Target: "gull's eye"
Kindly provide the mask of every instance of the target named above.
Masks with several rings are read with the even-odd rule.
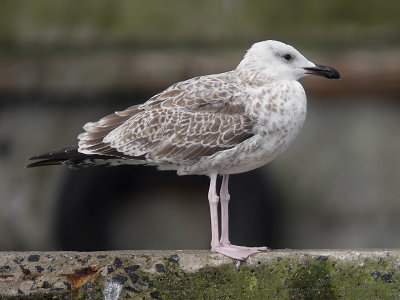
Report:
[[[292,59],[292,56],[289,54],[287,54],[283,56],[284,59],[288,61]]]

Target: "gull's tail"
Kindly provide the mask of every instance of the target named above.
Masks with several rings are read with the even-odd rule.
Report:
[[[78,145],[67,147],[59,150],[38,155],[29,158],[29,160],[38,160],[27,165],[27,168],[37,167],[41,166],[58,165],[66,165],[71,168],[76,169],[76,168],[93,166],[98,165],[115,165],[120,164],[126,159],[113,156],[93,154],[85,154],[78,152]]]

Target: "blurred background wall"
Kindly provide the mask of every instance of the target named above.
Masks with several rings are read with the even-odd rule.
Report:
[[[253,42],[268,39],[277,39],[293,45],[312,61],[336,67],[342,75],[342,81],[331,81],[320,78],[305,78],[302,82],[309,97],[308,118],[303,130],[292,147],[272,163],[258,170],[231,177],[231,241],[238,244],[265,245],[277,248],[323,248],[400,247],[398,233],[400,226],[400,17],[400,2],[396,0],[279,1],[220,0],[216,1],[76,1],[70,0],[48,1],[3,0],[0,4],[0,250],[62,250],[153,249],[208,249],[210,237],[207,195],[208,179],[204,176],[177,177],[173,172],[158,172],[151,168],[138,167],[96,168],[73,171],[63,167],[25,169],[28,157],[76,143],[76,137],[85,121],[94,121],[109,113],[140,103],[177,81],[200,75],[233,70]]]

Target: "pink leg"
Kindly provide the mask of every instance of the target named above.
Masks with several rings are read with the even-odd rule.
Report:
[[[225,175],[223,175],[223,176],[220,193],[221,207],[221,237],[220,241],[221,245],[225,246],[230,245],[229,236],[229,218],[228,213],[229,209],[228,208],[230,197],[228,190],[228,186],[229,174]]]
[[[229,173],[223,176],[220,194],[221,202],[221,237],[219,245],[215,247],[212,247],[212,251],[220,253],[232,258],[242,260],[246,259],[247,257],[251,255],[267,249],[266,247],[260,247],[256,248],[231,245],[229,239],[229,228],[228,207],[230,196],[228,191],[228,187]]]
[[[211,231],[212,235],[211,244],[211,248],[213,249],[219,245],[219,239],[218,218],[218,206],[219,198],[216,192],[216,184],[217,176],[218,175],[214,174],[210,176],[210,184],[208,196],[210,209],[211,223]]]

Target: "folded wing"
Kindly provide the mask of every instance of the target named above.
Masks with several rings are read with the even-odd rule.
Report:
[[[229,79],[220,76],[233,76],[227,72],[222,74],[199,77],[175,84],[163,92],[154,96],[144,104],[131,107],[126,110],[109,115],[97,122],[88,123],[84,126],[85,132],[79,135],[79,151],[83,153],[115,156],[130,159],[143,159],[150,163],[158,164],[167,163],[177,164],[194,163],[204,156],[210,156],[217,152],[231,148],[252,136],[253,123],[244,113],[243,94],[239,86]]]

